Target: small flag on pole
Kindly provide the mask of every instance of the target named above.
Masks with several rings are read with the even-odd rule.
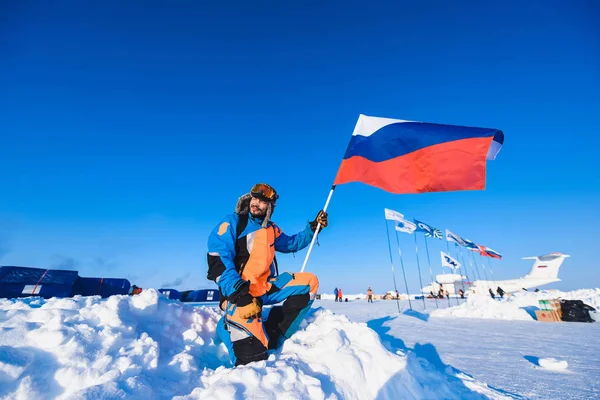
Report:
[[[465,247],[472,251],[480,251],[479,246],[473,242],[467,239],[464,239],[463,237],[464,244],[465,242],[464,247]]]
[[[406,220],[401,220],[403,221],[398,221],[398,225],[397,223],[396,228],[397,231],[406,233],[413,234],[417,228],[417,227],[413,222]]]
[[[360,115],[333,185],[355,182],[362,182],[395,194],[473,190],[481,190],[485,189],[486,161],[495,159],[504,141],[504,135],[502,130],[409,121]]]
[[[460,268],[461,264],[456,260],[449,255],[442,251],[441,250],[441,255],[442,267],[448,267],[454,270]]]
[[[414,221],[417,227],[416,231],[419,232],[424,232],[425,237],[433,237],[438,239],[442,239],[442,234],[441,230],[438,229],[418,220],[414,219]]]
[[[447,229],[446,230],[446,240],[450,242],[453,242],[461,246],[465,247],[466,245],[465,241],[458,235],[454,233]]]
[[[384,210],[385,214],[385,218],[388,220],[399,221],[404,221],[404,215],[396,211],[389,209],[385,208]]]
[[[489,256],[493,258],[502,259],[502,254],[488,247],[485,247],[486,252],[488,255]]]
[[[480,254],[481,256],[485,256],[493,258],[502,259],[502,255],[499,253],[488,247],[480,245],[478,245]]]

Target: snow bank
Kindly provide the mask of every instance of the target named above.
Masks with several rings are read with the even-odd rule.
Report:
[[[554,358],[542,358],[538,360],[539,365],[543,368],[549,370],[558,371],[562,371],[568,368],[568,362],[563,360],[558,360]]]
[[[190,380],[201,366],[216,368],[228,359],[225,350],[213,341],[214,334],[219,313],[215,309],[186,307],[177,302],[171,302],[154,290],[149,290],[138,296],[113,296],[104,301],[98,297],[81,297],[45,300],[37,298],[14,300],[0,300],[0,395],[18,398],[68,398],[76,393],[81,397],[120,397],[176,394],[192,384]]]
[[[45,300],[34,298],[0,301],[0,398],[22,399],[41,398],[131,398],[226,399],[237,398],[294,399],[437,398],[440,394],[445,398],[505,398],[502,394],[467,376],[457,376],[451,369],[437,368],[421,358],[408,369],[406,360],[416,354],[392,353],[386,349],[375,332],[362,323],[353,323],[343,316],[321,309],[313,310],[299,331],[267,360],[231,369],[225,346],[215,340],[216,324],[221,315],[217,308],[196,307],[169,300],[154,290],[146,290],[139,296],[116,296],[103,300],[98,297],[81,297]]]
[[[458,306],[433,311],[430,316],[441,317],[448,317],[452,316],[456,317],[509,320],[533,320],[533,310],[539,309],[539,300],[561,299],[570,300],[581,300],[585,303],[599,310],[600,308],[600,289],[582,289],[569,292],[551,291],[529,292],[525,291],[514,294],[503,299],[492,299],[489,295],[477,294],[469,295],[466,302]],[[592,315],[592,318],[599,318],[596,316]]]
[[[493,299],[489,296],[473,294],[468,297],[466,302],[458,306],[442,309],[438,309],[431,312],[431,316],[440,317],[455,317],[472,318],[491,319],[514,320],[531,320],[532,318],[526,311],[511,303],[506,301],[498,301]]]

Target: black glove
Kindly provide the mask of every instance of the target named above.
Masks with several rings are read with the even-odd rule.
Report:
[[[253,298],[251,294],[249,294],[249,287],[250,281],[242,281],[243,283],[239,286],[237,290],[232,293],[228,298],[229,303],[237,305],[241,307],[245,306],[251,303]]]
[[[321,229],[327,228],[328,224],[328,213],[322,210],[317,214],[315,220],[310,222],[310,226],[313,231],[316,231],[317,227],[320,222],[321,226]]]
[[[259,299],[253,297],[249,292],[249,281],[245,281],[237,290],[228,297],[228,301],[232,304],[237,305],[237,311],[241,318],[254,318],[260,315],[262,309],[262,305]]]

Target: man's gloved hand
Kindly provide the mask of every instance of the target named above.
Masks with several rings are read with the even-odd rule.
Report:
[[[262,310],[262,307],[260,303],[256,298],[252,298],[251,302],[247,305],[243,306],[238,305],[237,310],[241,318],[245,319],[254,318],[258,317]]]
[[[322,210],[317,214],[317,216],[314,221],[310,221],[310,226],[313,231],[316,231],[317,227],[320,222],[321,226],[321,229],[326,228],[328,225],[328,213]]]
[[[241,318],[252,318],[256,317],[261,313],[262,309],[262,305],[259,300],[253,297],[249,292],[249,281],[247,281],[239,287],[236,291],[229,296],[228,301],[232,304],[237,305],[237,309],[239,314]]]

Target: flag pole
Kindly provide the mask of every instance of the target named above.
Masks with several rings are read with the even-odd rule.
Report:
[[[491,267],[490,258],[489,256],[487,260],[488,262],[488,267],[490,270],[491,275],[492,277],[492,281],[495,286],[495,284],[493,280],[493,269]]]
[[[488,286],[488,290],[489,289],[492,289],[492,293],[493,291],[492,286],[487,275],[487,270],[486,272],[485,266],[482,260],[483,258],[480,252],[480,255],[479,253],[482,268],[486,282],[486,286]],[[477,266],[477,262],[475,259],[474,254],[473,256],[474,262],[475,262]],[[487,293],[489,294],[489,290]]]
[[[404,265],[403,262],[402,253],[400,248],[398,235],[398,231],[395,231],[400,259],[405,285],[406,290],[410,309],[412,310],[412,306],[410,298],[410,293],[408,288]]]
[[[473,251],[472,250],[468,250],[471,251],[471,257],[472,261],[470,260],[471,265],[474,270],[475,270],[480,281],[482,281],[482,276],[480,272],[474,257]],[[474,268],[473,266],[474,263]]]
[[[426,309],[425,298],[425,297],[422,290],[423,289],[423,285],[422,280],[420,266],[418,248],[417,239],[416,234],[414,234],[415,242],[416,254],[418,270],[421,289],[421,290],[420,290],[423,295],[423,301],[424,309]],[[437,307],[437,299],[434,295],[434,299],[436,299],[436,309]],[[433,281],[431,285],[433,289]]]
[[[391,261],[393,280],[394,284],[394,288],[397,292],[397,287],[396,283],[394,266],[393,262],[393,258],[392,254],[391,245],[389,234],[389,230],[388,226],[387,219],[385,221],[386,227],[386,231],[388,242],[388,246],[390,258],[390,263]],[[397,304],[398,312],[400,313],[399,299],[395,299],[397,300]]]
[[[454,243],[455,248],[455,252],[457,259],[461,260],[462,265],[464,268],[466,277],[469,282],[470,280],[467,267],[467,266],[464,262],[464,258],[462,254],[462,249],[459,253],[458,244]],[[461,285],[463,292],[463,293],[466,297],[467,292],[466,294],[464,283],[461,277]],[[449,249],[448,242],[447,243],[448,253],[450,253]],[[457,297],[457,304],[459,303]]]
[[[488,278],[488,283],[490,284],[490,288],[491,288],[493,292],[495,292],[495,288],[492,287],[495,286],[494,281],[492,280],[489,280],[487,273],[487,268],[485,268],[485,264],[483,256],[480,253],[480,259],[482,267],[483,270],[486,277],[487,280]],[[493,279],[493,275],[490,274],[492,278]]]
[[[318,224],[313,237],[310,244],[304,261],[300,272],[304,272],[304,270],[306,266],[311,253],[313,247],[319,232],[321,225],[319,222]],[[336,187],[335,183],[334,185],[332,185],[332,186],[326,201],[323,211],[326,212],[327,209],[334,191]]]
[[[482,257],[480,253],[480,260],[482,264],[482,268],[485,277],[489,284],[489,282],[490,282],[487,274],[487,270],[483,261],[483,255]]]
[[[457,305],[459,305],[458,294],[458,292],[456,288],[456,286],[454,283],[454,290],[456,298]],[[464,288],[464,284],[462,281],[462,275],[459,270],[459,276],[461,276],[460,282],[461,280],[461,285],[463,292],[463,296],[465,293]],[[450,254],[448,240],[446,240],[447,250],[449,256]],[[457,261],[459,259],[457,255],[456,257]],[[456,243],[455,244],[456,246]]]
[[[489,283],[490,282],[487,274],[487,271],[484,264],[483,260],[483,256],[480,254],[479,253],[480,257],[480,261],[482,262],[482,269],[487,282]]]
[[[304,261],[301,270],[303,273],[306,266],[311,253],[315,242],[321,227],[321,223],[318,223],[315,233],[312,239],[310,244]],[[332,185],[324,207],[322,211],[326,212],[330,201],[336,186],[334,178],[334,184]],[[360,122],[363,116],[361,113],[357,122],[354,129],[353,134],[354,135],[358,128]],[[349,149],[352,142],[351,139],[348,143],[346,151]],[[341,166],[341,162],[338,168],[338,173]],[[343,158],[342,161],[343,163]]]
[[[428,247],[427,236],[424,236],[424,238],[426,249],[427,257],[432,283],[432,286],[434,281],[431,265],[430,258]],[[438,308],[437,298],[436,301],[436,308]],[[448,302],[450,305],[449,301],[449,297],[448,300]]]
[[[460,255],[460,259],[462,260],[462,264],[463,264],[465,268],[465,272],[468,280],[469,281],[474,283],[475,277],[476,279],[474,271],[472,271],[474,278],[473,280],[471,280],[469,275],[467,265],[464,260],[466,260],[465,259],[462,246],[455,244],[457,255]]]

